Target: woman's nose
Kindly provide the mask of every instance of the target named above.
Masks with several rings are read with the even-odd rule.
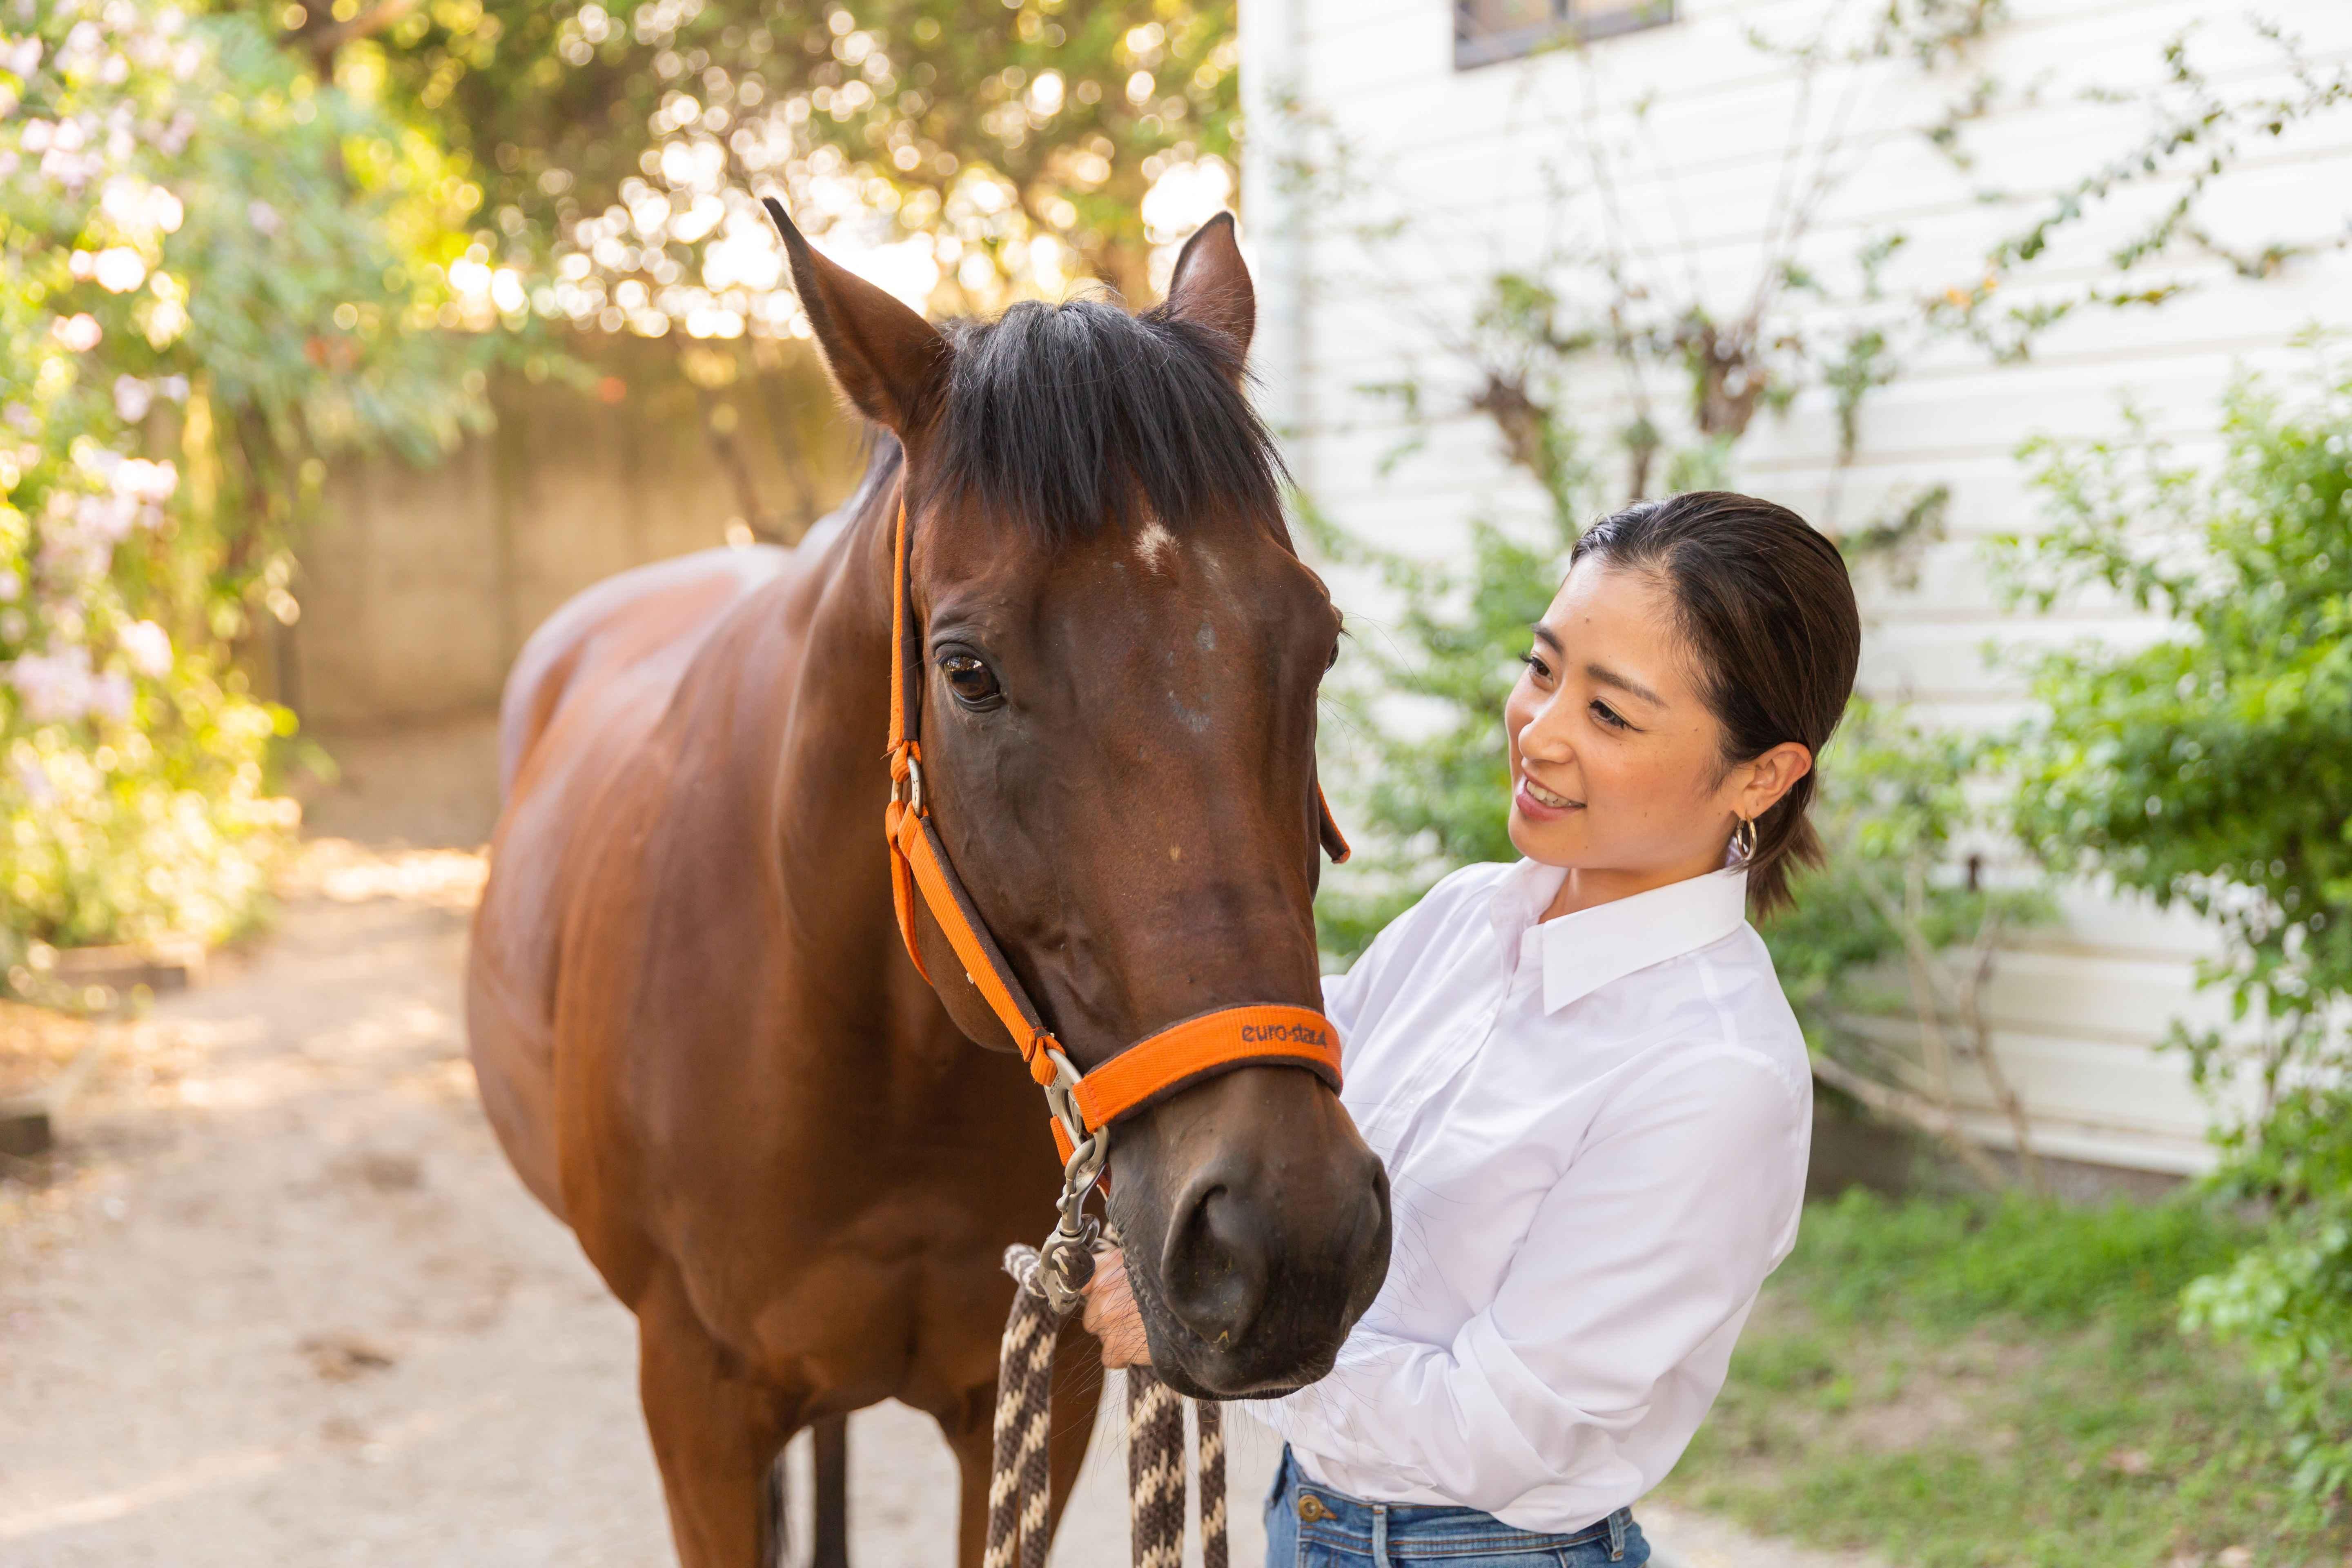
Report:
[[[1518,749],[1523,759],[1547,765],[1561,765],[1573,762],[1575,753],[1561,723],[1554,720],[1552,709],[1548,707],[1538,712],[1521,731],[1518,740]]]

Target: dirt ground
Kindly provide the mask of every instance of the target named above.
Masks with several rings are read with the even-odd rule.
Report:
[[[254,1564],[658,1565],[671,1561],[654,1467],[635,1405],[633,1328],[570,1241],[509,1172],[479,1114],[462,1043],[459,982],[467,911],[484,871],[478,854],[320,841],[305,847],[274,932],[247,952],[216,958],[201,987],[161,1001],[141,1023],[106,1026],[102,1058],[62,1121],[63,1152],[0,1175],[0,1562],[19,1568],[246,1568]],[[853,1551],[862,1568],[950,1563],[954,1469],[927,1418],[887,1405],[856,1416],[851,1436]],[[1115,1392],[1054,1561],[1061,1568],[1116,1568],[1129,1557]],[[1662,1563],[1804,1568],[1829,1561],[1754,1542],[1708,1520],[1644,1508]],[[1276,1449],[1264,1427],[1231,1421],[1236,1563],[1263,1560],[1256,1510]]]

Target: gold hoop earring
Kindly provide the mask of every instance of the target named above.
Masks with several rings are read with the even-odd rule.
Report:
[[[1758,847],[1758,829],[1754,819],[1739,819],[1732,838],[1732,847],[1736,854],[1736,864],[1747,865],[1754,859]]]

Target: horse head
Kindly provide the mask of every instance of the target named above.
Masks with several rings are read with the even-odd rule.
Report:
[[[932,821],[983,923],[1076,1067],[1087,1070],[1165,1026],[1217,1008],[1260,1003],[1320,1005],[1312,901],[1321,865],[1315,756],[1318,687],[1336,654],[1341,623],[1322,582],[1296,554],[1280,513],[1277,455],[1243,391],[1255,297],[1228,216],[1211,221],[1181,252],[1165,304],[1138,316],[1103,299],[1015,305],[996,321],[933,324],[814,251],[779,210],[794,281],[822,352],[845,397],[903,446],[911,625],[919,629],[921,756]],[[1160,1376],[1183,1393],[1220,1398],[1276,1394],[1321,1376],[1385,1277],[1390,1238],[1386,1178],[1333,1091],[1310,1071],[1265,1064],[1181,1086],[1114,1129],[1108,1203]],[[927,911],[915,927],[924,965],[950,1016],[974,1041],[1004,1048],[1006,1034]]]

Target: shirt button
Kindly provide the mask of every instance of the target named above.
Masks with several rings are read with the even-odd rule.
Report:
[[[1311,1493],[1301,1493],[1297,1505],[1297,1517],[1302,1521],[1310,1523],[1323,1521],[1332,1517],[1319,1498]]]

